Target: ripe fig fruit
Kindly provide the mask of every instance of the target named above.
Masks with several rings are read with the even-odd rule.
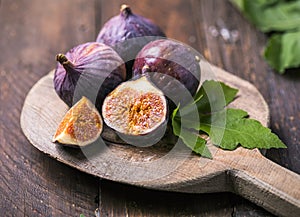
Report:
[[[130,80],[122,83],[105,98],[102,109],[102,115],[106,125],[115,130],[122,139],[131,144],[140,146],[144,146],[154,144],[159,141],[164,134],[167,123],[167,104],[166,99],[161,91],[154,86],[145,76],[143,76],[135,80]]]
[[[172,97],[172,101],[176,104],[180,103],[181,105],[186,103],[196,92],[199,86],[200,80],[200,64],[199,66],[200,56],[196,51],[184,44],[170,39],[160,39],[151,42],[144,46],[142,50],[138,53],[133,66],[133,76],[148,73],[152,82],[160,89],[161,89],[168,98]]]
[[[110,47],[101,43],[93,42],[89,42],[77,46],[73,48],[65,54],[58,54],[55,59],[59,62],[56,68],[54,76],[54,88],[61,99],[70,107],[84,96],[88,97],[94,104],[99,105],[102,103],[107,94],[113,90],[118,85],[126,79],[126,70],[124,66],[124,63],[120,56]]]
[[[111,18],[106,22],[100,31],[97,37],[96,41],[100,42],[113,47],[126,63],[126,69],[129,74],[132,70],[133,63],[136,55],[142,48],[145,45],[149,42],[158,38],[166,37],[165,33],[155,23],[148,19],[142,16],[133,13],[131,9],[128,5],[123,4],[120,9],[120,14]]]
[[[75,105],[70,108],[63,118],[59,125],[53,138],[53,142],[58,142],[61,144],[65,145],[82,147],[92,143],[97,140],[101,133],[103,128],[103,122],[101,117],[98,111],[90,100],[83,96]]]

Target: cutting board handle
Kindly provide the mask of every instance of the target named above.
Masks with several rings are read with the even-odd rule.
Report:
[[[233,182],[233,192],[238,194],[263,207],[271,212],[280,216],[291,216],[300,217],[300,175],[286,169],[264,157],[258,151],[250,155],[240,155],[240,158],[235,159],[235,162],[232,170],[230,170],[230,176]]]

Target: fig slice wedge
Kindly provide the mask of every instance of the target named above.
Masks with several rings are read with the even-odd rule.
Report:
[[[103,123],[102,118],[93,103],[87,98],[83,96],[78,102],[69,109],[61,121],[59,125],[53,138],[53,142],[57,142],[63,145],[82,147],[92,143],[96,141],[99,137],[103,129]]]
[[[167,102],[165,97],[162,92],[151,83],[146,76],[142,76],[134,80],[130,80],[122,83],[105,98],[102,108],[102,113],[103,119],[107,126],[113,129],[122,135],[125,135],[128,140],[129,137],[129,142],[133,142],[130,138],[137,136],[149,135],[157,131],[162,135],[164,132],[159,128],[166,123],[167,111]],[[155,133],[153,138],[157,139],[159,136]],[[142,142],[146,141],[144,136]]]

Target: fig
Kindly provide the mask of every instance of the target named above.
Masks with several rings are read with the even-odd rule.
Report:
[[[104,24],[97,37],[96,41],[100,42],[113,47],[126,63],[126,68],[128,73],[131,72],[135,56],[142,48],[145,45],[149,42],[158,38],[159,37],[166,37],[165,33],[153,22],[151,20],[139,15],[133,13],[131,9],[127,4],[123,4],[120,9],[120,14],[111,18]]]
[[[200,80],[200,64],[199,66],[200,57],[195,50],[184,44],[170,39],[158,39],[147,44],[143,48],[137,55],[133,67],[133,76],[144,74],[148,74],[152,82],[160,89],[161,89],[168,98],[172,98],[175,104],[186,104],[196,92],[199,86]]]
[[[122,139],[131,144],[144,146],[154,144],[159,141],[164,134],[167,123],[167,102],[162,92],[151,83],[145,75],[135,80],[130,80],[122,83],[106,97],[103,103],[102,112],[103,120],[107,126],[115,130]]]
[[[123,61],[119,55],[110,47],[101,43],[93,42],[88,42],[77,46],[68,51],[65,55],[61,54],[56,55],[56,59],[58,62],[53,79],[55,91],[64,102],[70,107],[76,103],[83,96],[87,97],[100,109],[103,101],[107,94],[113,90],[118,85],[126,79],[126,70]]]
[[[102,131],[103,127],[103,122],[101,117],[98,111],[94,105],[90,100],[83,96],[78,102],[69,109],[61,121],[57,129],[53,138],[53,142],[58,142],[61,144],[65,145],[82,147],[92,143],[98,139]]]

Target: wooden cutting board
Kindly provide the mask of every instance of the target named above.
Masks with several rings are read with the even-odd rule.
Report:
[[[24,133],[33,146],[57,160],[84,172],[105,179],[152,189],[190,193],[201,193],[230,191],[242,196],[271,212],[280,216],[300,216],[300,176],[272,162],[264,157],[258,149],[251,150],[239,148],[234,151],[224,151],[209,144],[209,148],[213,155],[213,160],[200,157],[184,147],[181,143],[172,144],[171,137],[164,138],[158,145],[144,148],[121,144],[106,143],[100,138],[97,142],[82,149],[62,146],[51,142],[56,129],[58,125],[68,108],[59,98],[53,89],[53,70],[47,75],[40,79],[29,92],[23,106],[21,117],[21,126]],[[222,81],[231,86],[239,89],[238,98],[232,103],[232,107],[239,108],[247,111],[251,117],[260,121],[263,125],[267,126],[269,119],[268,107],[262,96],[253,85],[217,67],[204,63],[202,67],[202,79],[216,79]],[[115,136],[109,130],[105,130],[103,137]]]

